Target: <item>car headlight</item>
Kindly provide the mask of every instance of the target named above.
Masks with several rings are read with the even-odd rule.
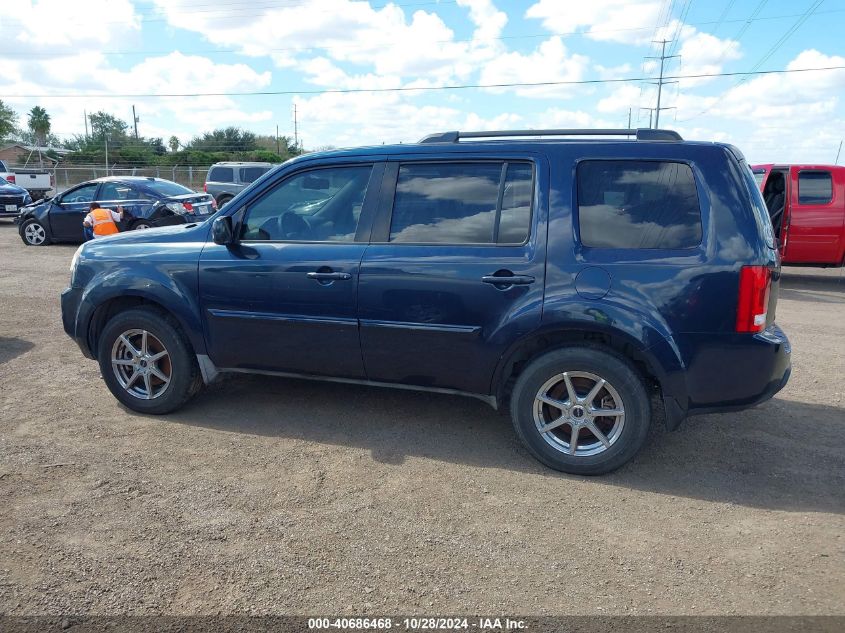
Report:
[[[72,288],[74,285],[76,273],[79,261],[80,261],[81,253],[85,245],[83,244],[77,249],[73,256],[70,267],[70,284]]]
[[[32,204],[32,198],[30,194],[26,194],[23,200],[23,206],[26,206]]]

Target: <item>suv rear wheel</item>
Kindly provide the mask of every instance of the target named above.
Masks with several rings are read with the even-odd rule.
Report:
[[[232,200],[233,196],[225,195],[221,195],[217,200],[217,208],[220,209],[225,205]]]
[[[190,347],[173,318],[150,308],[139,308],[120,313],[108,322],[99,338],[98,357],[101,373],[109,389],[118,400],[129,408],[142,413],[161,414],[170,412],[180,407],[198,391],[201,385],[199,369]]]
[[[641,378],[633,368],[621,358],[602,350],[588,347],[573,347],[549,352],[531,362],[517,379],[511,399],[511,416],[516,433],[527,448],[539,461],[554,469],[570,473],[587,475],[608,473],[629,461],[641,448],[647,436],[650,422],[650,402]]]

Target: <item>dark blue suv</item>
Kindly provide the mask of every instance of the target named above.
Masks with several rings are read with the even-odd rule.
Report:
[[[220,372],[256,372],[474,395],[497,407],[509,407],[516,433],[538,459],[554,469],[583,474],[606,473],[631,459],[641,447],[657,408],[671,430],[690,414],[741,409],[767,400],[786,384],[790,371],[790,345],[774,321],[780,271],[770,219],[742,154],[730,145],[682,141],[675,132],[660,130],[547,130],[518,132],[446,133],[428,137],[418,144],[334,151],[297,157],[260,178],[208,221],[104,238],[83,245],[74,256],[70,287],[62,295],[63,326],[87,357],[98,360],[104,380],[117,399],[135,411],[160,414],[175,410]]]

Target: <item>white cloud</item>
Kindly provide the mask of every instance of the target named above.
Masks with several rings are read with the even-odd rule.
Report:
[[[627,0],[594,0],[582,1],[540,0],[526,10],[525,18],[540,19],[545,28],[556,33],[566,33],[582,30],[592,39],[603,41],[644,44],[651,40],[656,25],[661,15],[663,2],[659,0],[650,0],[643,2],[631,2]]]
[[[518,52],[511,52],[500,55],[483,66],[480,77],[480,84],[523,83],[578,81],[583,80],[590,60],[585,56],[568,52],[561,37],[555,36],[541,43],[533,52],[524,55]],[[572,85],[543,86],[522,87],[514,89],[517,95],[526,97],[543,98],[569,98],[584,91],[583,87]],[[493,92],[504,92],[504,88],[489,89]]]
[[[209,13],[191,12],[191,3],[184,0],[155,0],[157,8],[173,26],[196,32],[214,42],[224,41],[251,56],[269,56],[281,67],[298,67],[320,49],[320,56],[331,60],[371,68],[374,74],[400,77],[431,78],[441,82],[470,76],[475,65],[493,57],[502,45],[497,42],[460,42],[437,13],[417,10],[408,18],[402,8],[392,3],[375,9],[368,2],[355,2],[348,0],[318,0],[290,6],[255,6],[248,20],[235,15],[226,20],[225,8]],[[474,39],[497,38],[507,20],[507,15],[497,10],[489,0],[459,0],[458,5],[469,9],[469,18],[475,27]]]

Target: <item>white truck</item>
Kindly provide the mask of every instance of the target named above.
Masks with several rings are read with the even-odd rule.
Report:
[[[0,160],[0,178],[17,185],[27,190],[35,201],[42,198],[53,188],[53,178],[51,173],[47,170],[33,169],[15,169],[13,172],[4,161]]]

